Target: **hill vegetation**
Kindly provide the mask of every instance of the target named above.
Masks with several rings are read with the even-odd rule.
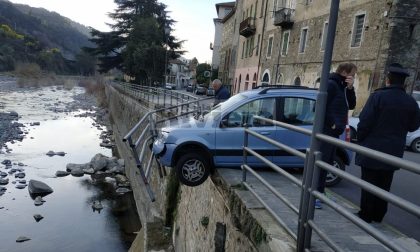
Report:
[[[93,74],[95,69],[95,58],[82,51],[81,48],[87,46],[91,46],[88,35],[89,31],[87,28],[55,13],[41,8],[33,8],[26,5],[14,4],[4,0],[0,0],[0,71],[13,71],[20,63],[35,63],[39,65],[43,71],[53,72],[59,74]]]

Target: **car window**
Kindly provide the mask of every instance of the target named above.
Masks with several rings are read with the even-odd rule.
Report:
[[[305,98],[289,97],[284,97],[283,116],[281,121],[287,123],[294,125],[312,125],[314,120],[315,114],[315,100]]]
[[[275,98],[266,98],[264,99],[260,99],[252,101],[241,106],[233,111],[227,115],[227,127],[243,127],[246,123],[250,127],[255,127],[270,126],[273,124],[264,122],[253,117],[257,115],[264,118],[271,119],[275,119]]]

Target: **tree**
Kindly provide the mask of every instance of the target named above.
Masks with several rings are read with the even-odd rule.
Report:
[[[93,55],[97,55],[100,62],[99,67],[99,72],[106,72],[114,68],[116,68],[135,78],[135,82],[141,82],[145,80],[150,82],[162,80],[164,74],[165,56],[169,49],[168,58],[176,58],[184,52],[179,50],[183,41],[177,41],[173,35],[165,33],[165,27],[170,29],[175,21],[167,17],[166,5],[157,2],[157,0],[115,0],[117,7],[115,12],[111,13],[110,17],[115,20],[115,24],[110,25],[113,30],[110,32],[102,32],[92,29],[92,37],[91,41],[96,44],[96,48],[86,48],[85,50]]]
[[[204,74],[205,71],[211,71],[211,67],[210,65],[206,63],[201,63],[203,64],[198,64],[196,68],[196,79],[198,84],[206,83],[208,86],[210,82],[210,78],[209,77],[205,77]]]

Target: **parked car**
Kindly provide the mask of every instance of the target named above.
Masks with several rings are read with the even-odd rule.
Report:
[[[186,91],[189,92],[193,92],[193,87],[191,84],[187,86]]]
[[[195,94],[200,95],[205,95],[207,92],[207,88],[203,86],[199,86],[201,85],[197,86],[195,93]]]
[[[172,83],[166,83],[165,86],[166,90],[167,89],[175,90],[176,88],[176,84]]]
[[[412,132],[408,132],[407,136],[406,137],[406,147],[417,153],[420,153],[420,129],[415,130],[417,131]],[[355,135],[355,139],[357,142],[357,125],[359,122],[359,118],[357,117],[353,117],[349,118],[349,124],[352,132],[354,129],[354,133],[351,133],[351,135],[353,134]],[[352,139],[353,141],[353,137],[351,137]]]
[[[251,129],[265,136],[304,152],[310,145],[310,137],[287,129],[262,122],[252,117],[256,115],[284,122],[308,129],[312,128],[315,114],[314,109],[318,91],[314,89],[292,87],[284,88],[262,88],[241,92],[215,107],[203,117],[198,119],[190,118],[188,122],[162,128],[159,132],[152,149],[162,165],[175,168],[179,179],[184,184],[190,186],[197,186],[204,182],[215,167],[240,167],[243,161],[244,129],[245,123]],[[250,148],[265,156],[269,160],[282,167],[303,168],[305,162],[301,158],[293,156],[281,150],[266,142],[250,137],[248,143]],[[333,164],[343,170],[351,162],[352,152],[339,148]],[[261,167],[266,166],[263,162],[252,156],[248,156],[248,163],[253,167]],[[327,178],[327,185],[331,186],[339,182],[340,178],[330,173]]]
[[[214,96],[215,94],[215,89],[214,91],[213,87],[209,87],[207,90],[207,96]]]

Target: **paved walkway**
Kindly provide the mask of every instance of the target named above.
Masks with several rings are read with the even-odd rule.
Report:
[[[390,251],[375,239],[324,204],[322,209],[315,211],[315,216],[314,221],[345,251],[367,251],[371,252],[384,251]],[[247,181],[263,199],[285,223],[288,227],[296,233],[297,231],[298,217],[260,182],[249,172],[247,176]],[[300,188],[289,181],[279,174],[269,171],[261,171],[258,173],[287,198],[298,208],[300,199]],[[376,223],[371,225],[383,233],[410,252],[420,251],[420,242],[414,239],[405,236],[386,224],[378,224]],[[240,184],[242,176],[242,171],[238,169],[218,169],[218,173],[221,175],[225,182],[232,186]],[[249,209],[260,209],[265,207],[248,191],[237,191],[237,193],[244,203]],[[332,251],[313,231],[311,251]],[[342,198],[338,195],[330,192],[334,200],[342,206],[354,213],[358,211],[357,207]],[[296,176],[301,178],[301,173]]]

